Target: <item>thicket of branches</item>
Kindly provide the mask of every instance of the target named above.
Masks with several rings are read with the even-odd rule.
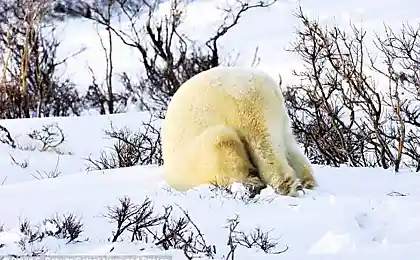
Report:
[[[229,231],[226,240],[226,248],[220,247],[210,243],[206,238],[206,234],[202,232],[194,220],[186,210],[177,206],[181,213],[173,213],[176,208],[172,205],[164,206],[163,213],[158,213],[150,199],[146,197],[144,201],[140,204],[136,204],[128,197],[124,197],[119,199],[118,205],[108,207],[108,212],[104,215],[110,222],[115,224],[115,228],[113,232],[112,236],[109,240],[113,242],[124,241],[140,241],[152,243],[158,248],[163,251],[176,249],[182,251],[186,259],[194,259],[201,258],[234,260],[236,250],[241,247],[252,248],[267,254],[282,254],[288,250],[287,246],[278,250],[279,246],[278,238],[271,237],[270,232],[257,227],[249,232],[245,232],[239,229],[240,220],[238,215],[227,220],[227,225],[224,227]]]
[[[186,259],[195,259],[200,258],[234,260],[237,249],[244,248],[252,249],[271,255],[280,255],[289,249],[287,245],[280,246],[280,237],[275,237],[271,234],[273,230],[265,230],[259,227],[249,230],[241,230],[240,226],[241,222],[238,215],[226,220],[225,246],[213,244],[206,238],[207,234],[201,230],[200,226],[187,210],[175,204],[163,205],[162,209],[156,208],[153,201],[147,197],[140,203],[134,203],[130,197],[120,197],[116,205],[108,206],[106,212],[101,216],[108,220],[113,226],[108,242],[139,241],[153,245],[161,251],[174,250],[180,250],[184,255]],[[19,241],[0,243],[0,248],[17,245],[22,254],[16,255],[16,250],[11,250],[15,253],[6,256],[15,259],[27,256],[35,257],[44,256],[51,253],[45,239],[59,239],[68,244],[74,244],[90,240],[84,233],[84,225],[81,218],[72,213],[55,214],[36,224],[31,223],[28,219],[19,219],[19,230],[22,235]],[[0,224],[0,232],[7,229]],[[141,252],[147,248],[141,248]],[[113,246],[110,251],[114,250]]]
[[[246,12],[254,8],[263,8],[272,5],[276,0],[264,0],[253,4],[243,0],[238,0],[231,6],[225,8],[223,22],[201,47],[179,31],[184,18],[184,7],[190,0],[170,1],[170,8],[164,16],[157,15],[159,6],[163,1],[128,1],[124,0],[96,1],[11,0],[0,3],[0,42],[2,69],[0,84],[0,118],[23,118],[34,117],[80,115],[84,109],[95,109],[101,114],[124,112],[128,103],[135,103],[142,110],[163,112],[171,97],[183,82],[198,73],[221,64],[224,59],[219,55],[218,41],[232,29]],[[69,19],[87,19],[98,25],[98,29],[105,29],[107,33],[106,37],[100,38],[106,65],[104,83],[92,73],[92,84],[87,87],[86,93],[79,93],[70,79],[58,76],[58,68],[65,65],[66,61],[82,51],[65,58],[59,59],[56,54],[60,44],[55,35],[58,22],[65,22]],[[133,64],[143,73],[137,77],[125,72],[119,73],[114,72],[114,40],[122,41],[126,47],[131,48],[137,52],[141,58],[139,64]],[[121,24],[130,27],[122,29]],[[117,80],[120,86],[113,86]]]
[[[144,122],[141,131],[134,131],[126,127],[117,130],[111,123],[110,129],[105,131],[106,136],[115,141],[110,150],[102,150],[98,159],[86,158],[89,163],[86,168],[88,170],[98,170],[111,169],[135,166],[138,165],[148,165],[152,164],[159,165],[163,165],[160,130],[154,126],[152,119],[148,122]]]
[[[92,107],[97,108],[101,114],[122,111],[129,101],[136,103],[140,109],[156,112],[164,112],[169,101],[182,83],[198,73],[220,65],[221,63],[230,64],[220,56],[218,42],[224,36],[236,25],[247,11],[257,8],[265,8],[273,4],[277,0],[266,0],[255,2],[243,0],[237,0],[231,5],[224,7],[222,23],[208,39],[203,46],[189,39],[188,35],[183,34],[180,30],[185,14],[183,7],[191,1],[181,0],[169,1],[169,11],[164,15],[158,15],[156,11],[161,3],[166,1],[136,1],[116,0],[104,2],[100,1],[89,2],[81,1],[63,1],[55,5],[55,12],[65,14],[69,17],[87,19],[94,22],[107,30],[107,41],[101,40],[106,62],[105,82],[100,84],[94,79],[86,97]],[[113,67],[113,35],[127,46],[138,52],[140,58],[139,71],[143,70],[143,75],[139,78],[133,78],[125,72],[114,76]],[[117,75],[124,89],[118,93],[113,83],[113,79]],[[119,21],[123,21],[123,27]]]
[[[420,141],[419,121],[420,111],[419,101],[420,81],[419,77],[420,59],[420,24],[415,27],[405,24],[398,33],[386,26],[385,35],[377,35],[370,41],[365,38],[373,33],[351,24],[350,32],[338,27],[324,27],[318,21],[309,19],[300,7],[296,15],[302,24],[297,31],[297,37],[289,51],[296,53],[303,60],[305,68],[293,73],[301,79],[301,84],[289,86],[284,90],[288,111],[291,118],[294,131],[313,163],[337,166],[344,164],[355,166],[377,166],[385,168],[393,167],[397,172],[402,164],[420,169],[419,145]],[[382,80],[378,82],[372,75],[382,75]],[[367,50],[367,46],[372,42],[375,48]]]
[[[75,87],[69,79],[61,78],[57,75],[58,68],[66,62],[66,58],[58,60],[56,53],[60,43],[55,37],[56,25],[51,22],[55,20],[51,14],[50,7],[51,1],[16,0],[12,1],[1,1],[0,6],[0,57],[2,71],[0,81],[0,118],[20,118],[54,116],[66,116],[72,114],[79,115],[81,111],[81,103],[79,94]]]

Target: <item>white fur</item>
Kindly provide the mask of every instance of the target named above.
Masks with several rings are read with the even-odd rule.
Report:
[[[224,186],[237,182],[241,182],[253,186],[270,185],[283,194],[296,195],[299,184],[299,178],[303,180],[303,186],[313,187],[316,183],[312,175],[312,170],[309,162],[297,145],[289,124],[289,119],[284,106],[284,99],[279,84],[265,73],[255,69],[232,67],[217,67],[198,74],[183,84],[173,97],[169,105],[163,127],[162,136],[163,154],[166,179],[171,186],[179,190],[185,190],[203,184],[214,182]],[[258,176],[253,178],[249,172],[254,166],[257,170]]]

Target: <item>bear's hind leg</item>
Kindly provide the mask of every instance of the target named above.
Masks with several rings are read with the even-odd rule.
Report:
[[[207,146],[200,149],[210,149],[210,151],[202,153],[208,157],[203,159],[206,165],[202,165],[207,168],[206,172],[210,171],[215,174],[212,176],[206,176],[209,178],[209,182],[219,186],[227,187],[235,182],[242,183],[249,191],[252,197],[260,193],[262,189],[266,188],[267,186],[260,178],[255,167],[254,167],[249,159],[245,146],[238,134],[233,128],[223,125],[217,125],[206,130],[197,141]]]
[[[258,172],[255,170],[251,170],[251,175],[249,176],[243,181],[243,185],[245,186],[248,191],[250,195],[250,198],[252,198],[261,193],[261,191],[267,187],[267,186],[261,179],[258,175],[253,175],[252,171]]]
[[[318,185],[313,175],[313,171],[309,161],[306,157],[301,151],[294,137],[290,131],[286,131],[286,135],[285,142],[287,154],[287,158],[291,166],[295,171],[297,176],[301,181],[303,188],[308,189],[312,189]]]
[[[288,163],[286,151],[283,149],[278,149],[274,150],[274,148],[270,141],[268,136],[260,136],[256,139],[255,136],[250,144],[249,149],[252,153],[252,159],[258,167],[258,171],[261,179],[275,190],[281,195],[298,196],[298,191],[301,190],[301,184],[293,168]]]

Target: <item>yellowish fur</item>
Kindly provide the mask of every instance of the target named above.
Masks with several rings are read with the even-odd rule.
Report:
[[[237,181],[259,190],[269,185],[284,195],[296,196],[301,184],[305,188],[312,188],[317,185],[309,162],[299,149],[290,129],[288,117],[284,107],[284,100],[278,84],[269,76],[257,70],[231,67],[217,67],[198,74],[184,83],[174,95],[168,107],[162,130],[162,143],[165,177],[168,184],[177,190],[184,191],[205,184],[211,183],[226,187]]]

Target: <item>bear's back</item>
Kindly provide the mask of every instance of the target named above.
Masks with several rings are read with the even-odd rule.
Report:
[[[178,95],[180,96],[186,92],[198,94],[204,94],[211,89],[217,88],[225,94],[229,95],[238,99],[249,98],[249,94],[256,90],[258,86],[258,91],[265,90],[277,92],[279,89],[279,85],[269,75],[262,71],[253,68],[229,67],[219,66],[197,74],[182,84],[173,97],[176,99]]]
[[[197,136],[209,127],[220,124],[230,126],[239,131],[244,135],[247,135],[247,129],[255,128],[265,120],[261,118],[264,114],[264,110],[275,109],[281,96],[279,92],[279,85],[268,75],[258,70],[249,68],[227,67],[216,67],[200,73],[192,77],[181,86],[172,98],[167,110],[162,132],[162,140],[165,144],[166,151],[176,152],[193,139],[192,136]]]

